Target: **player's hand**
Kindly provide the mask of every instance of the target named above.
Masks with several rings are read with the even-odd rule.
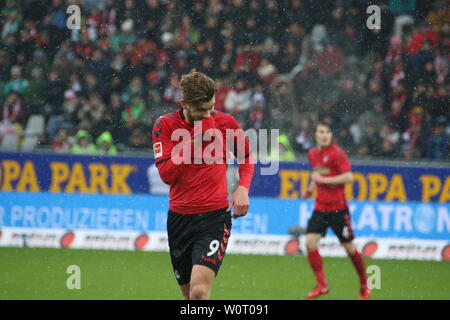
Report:
[[[302,193],[301,197],[304,199],[310,198],[312,196],[313,192],[313,191],[309,189],[303,192]]]
[[[230,202],[229,201],[228,209],[226,210],[230,211],[234,205],[234,212],[232,216],[233,218],[237,218],[246,215],[248,211],[249,207],[249,202],[248,191],[246,188],[242,186],[238,186],[238,187],[232,196],[232,198]]]
[[[326,177],[322,176],[321,174],[317,172],[313,172],[311,176],[312,181],[316,183],[322,183],[322,184],[326,183]]]

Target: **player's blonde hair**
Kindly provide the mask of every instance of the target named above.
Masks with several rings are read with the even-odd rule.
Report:
[[[204,74],[193,69],[190,73],[183,75],[180,82],[180,85],[182,97],[186,104],[191,107],[195,108],[201,105],[202,103],[210,101],[213,97],[216,91],[215,82],[210,78]]]

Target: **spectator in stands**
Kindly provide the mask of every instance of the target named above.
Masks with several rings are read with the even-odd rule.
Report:
[[[178,46],[182,46],[186,44],[187,43],[191,44],[195,46],[198,42],[200,38],[200,33],[197,29],[197,28],[192,25],[192,21],[190,16],[186,15],[184,15],[181,20],[181,25],[179,29],[175,30],[174,37],[175,35],[176,43]]]
[[[105,131],[98,137],[96,142],[97,146],[97,153],[101,155],[117,155],[118,153],[117,147],[114,144],[112,136],[110,132],[106,131]]]
[[[362,28],[366,6],[360,1],[334,1],[332,7],[321,5],[321,1],[241,1],[194,1],[191,6],[182,1],[83,0],[82,29],[69,31],[65,25],[67,0],[35,1],[28,7],[12,0],[5,0],[0,12],[0,106],[4,105],[13,91],[21,93],[21,116],[24,121],[30,113],[45,115],[47,138],[42,144],[52,144],[61,128],[69,130],[86,129],[95,139],[107,129],[120,147],[151,148],[147,130],[156,117],[172,110],[179,102],[178,82],[181,74],[195,68],[202,70],[217,80],[216,109],[232,113],[246,127],[290,128],[287,136],[297,152],[305,154],[309,139],[299,128],[299,120],[306,113],[312,118],[322,117],[336,128],[336,135],[349,149],[353,139],[360,148],[360,154],[376,155],[367,144],[359,146],[360,140],[370,140],[357,124],[372,122],[380,136],[378,154],[390,156],[392,146],[404,145],[401,156],[413,159],[429,156],[426,143],[432,138],[438,140],[434,123],[441,115],[450,118],[448,105],[450,90],[450,27],[448,1],[434,0],[416,7],[414,0],[390,0],[388,11],[385,1],[377,2],[382,11],[382,30]],[[420,128],[411,124],[411,112],[417,105],[423,109]],[[373,105],[375,100],[381,101],[382,111]],[[379,126],[384,116],[389,127]],[[141,96],[141,101],[133,101],[135,96]],[[414,147],[408,144],[412,141],[417,141]]]
[[[424,20],[419,23],[417,30],[412,36],[407,48],[408,53],[413,56],[417,54],[423,47],[425,43],[425,39],[429,41],[433,48],[437,43],[438,36],[436,32],[430,28],[430,24],[428,20]]]
[[[8,81],[10,76],[10,65],[9,56],[7,52],[3,50],[0,50],[0,85],[4,86],[4,83]],[[4,92],[0,92],[0,97],[3,93]]]
[[[400,100],[394,100],[391,105],[390,111],[388,116],[387,119],[392,126],[398,131],[403,133],[406,129],[408,125],[408,121],[406,113],[403,109],[404,103]]]
[[[20,122],[22,118],[24,111],[22,99],[20,97],[19,93],[15,91],[11,91],[7,96],[2,108],[2,121],[11,123]]]
[[[252,92],[251,102],[252,104],[249,111],[249,122],[248,127],[258,130],[262,128],[264,122],[265,110],[266,103],[264,95],[262,91],[263,91],[262,85],[257,85],[253,93]]]
[[[257,69],[257,73],[263,84],[264,88],[268,89],[270,88],[273,81],[277,76],[277,71],[276,67],[272,64],[270,62],[268,58],[264,56],[261,60]],[[297,63],[298,59],[298,57],[296,61]]]
[[[75,134],[76,142],[71,148],[71,153],[76,154],[81,154],[92,155],[97,154],[97,149],[95,145],[91,142],[91,137],[87,131],[85,130],[80,130]]]
[[[362,138],[357,151],[358,155],[363,156],[379,156],[380,152],[381,140],[376,128],[372,123],[367,123],[363,129],[363,133]]]
[[[374,97],[376,98],[371,99],[370,104],[367,106],[369,107],[359,118],[359,125],[361,129],[365,128],[368,123],[372,123],[376,128],[380,128],[385,122],[385,114],[383,108],[383,99],[379,97]]]
[[[163,98],[165,102],[175,105],[180,103],[181,99],[181,93],[179,85],[179,80],[176,74],[172,74],[169,79],[169,82],[167,86],[164,91]]]
[[[130,19],[128,19],[123,22],[120,27],[121,32],[118,35],[114,36],[111,40],[112,43],[114,48],[119,49],[124,45],[129,44],[133,44],[136,40],[137,38],[135,33],[133,32],[134,28],[134,20]],[[114,35],[115,28],[110,29]]]
[[[57,153],[69,153],[71,150],[72,146],[70,141],[69,140],[69,134],[67,129],[62,128],[60,129],[59,129],[57,134],[53,142],[53,150]]]
[[[227,97],[230,90],[230,87],[225,83],[226,82],[220,79],[216,81],[216,88],[217,90],[215,96],[215,110],[220,111],[225,111],[225,103],[226,97]]]
[[[2,39],[4,39],[9,35],[17,35],[19,32],[19,28],[21,24],[21,17],[18,13],[17,11],[11,11],[9,15],[6,16],[6,22],[4,22],[2,31],[1,36]]]
[[[337,142],[339,146],[345,150],[348,154],[353,155],[355,151],[355,142],[352,136],[348,127],[343,127],[338,130],[336,137]]]
[[[443,117],[439,117],[436,121],[433,127],[432,133],[428,140],[426,152],[426,157],[436,159],[447,159],[449,154],[450,139],[448,134],[445,131],[447,120]]]
[[[325,47],[324,52],[320,53],[317,59],[317,65],[318,71],[321,76],[329,78],[330,76],[334,76],[339,74],[343,70],[344,64],[344,58],[342,53],[340,49],[333,43],[328,43]]]
[[[132,130],[136,128],[141,127],[140,126],[144,120],[145,110],[145,103],[140,95],[136,94],[133,97],[129,106],[125,107],[124,111],[122,113],[122,120],[125,124],[128,130]]]
[[[415,149],[417,153],[422,153],[423,149],[424,149],[422,143],[422,127],[420,123],[415,123],[408,127],[407,129],[402,135],[402,140],[409,145]]]
[[[433,10],[429,12],[428,17],[428,19],[431,25],[436,29],[440,31],[444,28],[444,25],[450,23],[450,10],[448,6],[449,4],[444,0],[439,0],[434,2],[433,6]]]
[[[50,143],[53,138],[62,127],[70,132],[73,132],[76,123],[78,123],[77,115],[80,105],[79,99],[76,93],[72,90],[67,90],[64,94],[64,101],[62,104],[62,108],[57,111],[53,110],[53,114],[52,114],[47,122],[47,126],[46,130]]]
[[[49,80],[46,84],[45,89],[45,97],[44,114],[48,119],[49,122],[52,117],[58,117],[63,113],[62,106],[64,99],[65,86],[64,82],[60,79],[60,75],[56,70],[52,70],[49,74],[48,79]],[[52,135],[56,134],[56,131],[48,133]]]
[[[294,150],[302,153],[306,152],[314,146],[313,123],[311,117],[307,114],[303,114],[294,125],[294,130],[293,134],[294,138],[293,148]]]
[[[148,134],[147,134],[140,128],[136,128],[131,131],[130,137],[129,135],[128,145],[134,148],[139,149],[147,149],[151,147],[150,139]]]
[[[42,105],[45,100],[45,87],[46,85],[44,75],[42,69],[39,67],[33,67],[31,74],[31,79],[27,88],[24,94],[24,102],[29,106],[31,114],[43,114],[43,109]]]
[[[415,150],[410,144],[406,143],[401,146],[401,151],[403,159],[408,161],[413,159],[415,156]]]
[[[3,95],[7,96],[10,92],[15,91],[21,94],[24,94],[27,89],[29,85],[29,84],[28,80],[23,78],[22,75],[22,71],[20,67],[16,65],[11,68],[11,79],[5,83],[5,85],[3,89]]]
[[[138,76],[134,76],[131,80],[130,84],[129,84],[123,92],[122,97],[121,95],[122,101],[126,104],[130,104],[133,96],[143,96],[144,94],[143,79]]]
[[[390,42],[390,46],[386,56],[385,61],[388,66],[394,65],[402,61],[404,53],[404,48],[401,37],[397,36],[395,36],[391,38]]]
[[[351,78],[346,78],[342,84],[342,92],[338,95],[336,103],[333,108],[335,112],[341,114],[341,126],[348,126],[360,115],[363,108],[362,103],[363,96],[356,86],[355,81]]]
[[[394,144],[389,141],[390,140],[385,139],[383,141],[382,139],[380,150],[380,156],[388,158],[392,158],[398,155],[397,154]]]
[[[251,95],[252,93],[243,79],[239,79],[234,87],[229,91],[227,96],[225,100],[225,110],[229,113],[237,118],[246,120],[248,116],[248,112],[251,106]]]
[[[295,161],[296,159],[294,151],[290,143],[287,135],[282,133],[279,137],[279,149],[277,150],[271,150],[271,153],[269,157],[271,160],[288,161]]]
[[[270,119],[270,127],[280,129],[289,127],[288,123],[292,120],[294,110],[296,103],[292,85],[288,79],[284,77],[278,77],[272,84],[271,92]]]
[[[106,108],[104,104],[102,99],[95,93],[91,93],[88,100],[85,101],[82,105],[77,111],[78,127],[90,130],[100,121]]]
[[[2,115],[0,123],[0,141],[4,136],[9,135],[17,134],[17,131],[23,128],[25,122],[23,118],[24,111],[23,106],[22,100],[17,92],[13,91],[7,95],[5,102],[2,107]]]
[[[381,127],[380,136],[383,140],[385,140],[389,141],[392,145],[396,146],[400,140],[400,135],[398,131],[394,130],[392,126],[391,125],[387,123],[383,123]]]

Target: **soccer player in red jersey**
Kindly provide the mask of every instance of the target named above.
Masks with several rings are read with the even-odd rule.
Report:
[[[370,289],[368,288],[363,257],[359,252],[353,242],[354,236],[350,219],[350,215],[344,192],[344,185],[353,181],[352,168],[345,151],[333,142],[331,128],[326,123],[319,123],[316,127],[315,133],[316,147],[308,151],[308,158],[312,171],[311,183],[308,189],[302,194],[303,198],[311,197],[314,187],[318,190],[313,213],[308,222],[306,233],[306,244],[309,262],[317,280],[317,284],[313,290],[306,295],[307,298],[315,298],[321,295],[328,294],[330,290],[325,278],[322,259],[317,246],[321,238],[325,235],[327,228],[331,227],[350,258],[359,276],[360,288],[359,299],[370,299]]]
[[[154,125],[152,139],[155,161],[162,180],[170,186],[169,199],[169,209],[167,221],[169,249],[174,272],[184,298],[190,300],[209,299],[213,281],[218,272],[226,250],[231,228],[231,210],[234,205],[234,218],[246,215],[249,208],[249,200],[248,193],[254,169],[251,156],[249,143],[237,122],[230,114],[214,111],[215,93],[215,82],[200,72],[193,71],[182,77],[180,84],[182,95],[181,108],[158,118]],[[238,159],[240,182],[230,201],[228,199],[226,173],[227,166],[226,162],[227,155],[231,150]],[[207,156],[206,150],[215,142],[217,147]],[[225,136],[231,132],[234,134],[231,146]],[[205,140],[208,133],[215,131],[217,135],[210,137],[211,142]],[[198,155],[200,150],[200,160]]]

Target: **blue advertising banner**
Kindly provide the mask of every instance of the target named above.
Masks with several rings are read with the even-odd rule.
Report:
[[[83,229],[92,230],[137,231],[142,232],[166,230],[168,200],[166,196],[143,195],[91,195],[67,194],[63,196],[51,193],[35,193],[5,192],[0,194],[0,229],[5,227],[16,228],[58,229],[72,230]],[[442,240],[450,240],[450,204],[407,202],[385,202],[351,201],[350,208],[354,231],[357,237],[392,238]],[[311,214],[313,204],[312,200],[284,200],[260,197],[251,199],[251,207],[247,216],[233,220],[233,233],[259,235],[287,235],[290,226],[305,226]]]
[[[146,157],[112,157],[14,153],[0,153],[0,191],[20,191],[60,193],[107,194],[165,194],[168,189],[159,179],[152,156]],[[450,203],[450,165],[435,167],[389,165],[369,164],[353,164],[354,183],[347,186],[346,192],[348,200],[371,201],[400,202],[414,201],[444,203]],[[274,175],[262,175],[261,165],[257,163],[250,192],[251,196],[269,197],[285,199],[298,199],[302,190],[308,186],[310,173],[308,164],[300,162],[296,163],[286,163],[282,162]]]
[[[435,167],[388,165],[370,164],[365,165],[353,164],[354,184],[346,186],[346,195],[348,200],[373,201],[401,201],[414,201],[448,203],[450,199],[450,162],[447,166]],[[306,189],[309,183],[310,171],[309,165],[305,163],[286,163],[281,163],[277,175],[254,175],[252,190],[253,194],[260,196],[273,197],[273,196],[285,199],[299,198],[302,190]]]

